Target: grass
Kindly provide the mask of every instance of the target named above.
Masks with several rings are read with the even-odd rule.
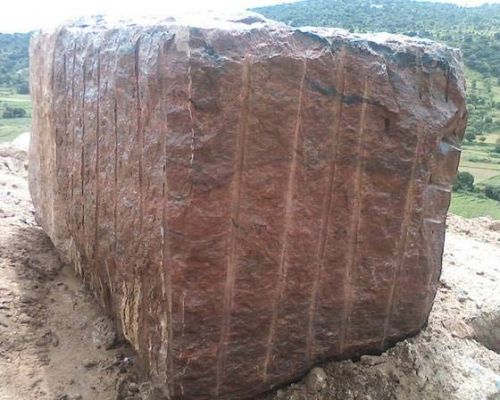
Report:
[[[31,118],[16,118],[14,119],[0,119],[0,142],[8,142],[13,140],[22,133],[30,131],[31,127]]]
[[[0,86],[0,142],[6,142],[14,140],[19,134],[30,131],[31,127],[31,122],[32,106],[30,96],[17,94],[13,89]],[[26,110],[27,114],[27,118],[8,118],[10,119],[1,118],[2,114],[6,106],[16,107],[20,107]]]
[[[5,107],[9,106],[14,107],[18,107],[22,108],[26,110],[28,116],[31,116],[32,110],[32,105],[30,95],[21,95],[9,90],[3,87],[0,91],[0,117],[5,109]]]
[[[476,82],[478,91],[482,92],[486,92],[486,88],[485,83],[484,76],[478,72],[470,69],[466,67],[465,70],[466,80],[469,86],[474,79]],[[500,86],[495,78],[493,76],[492,81],[491,92],[493,99],[495,103],[500,103]],[[486,135],[486,142],[495,143],[496,138],[500,138],[500,130],[497,130]],[[495,108],[492,113],[493,118],[499,121],[500,119],[500,110]]]
[[[459,171],[465,171],[471,173],[474,177],[476,187],[482,188],[486,185],[500,186],[500,159],[496,154],[492,152],[496,140],[500,135],[496,133],[485,134],[486,139],[486,143],[463,143],[462,148],[462,155],[459,167]],[[482,216],[489,216],[495,219],[500,219],[500,203],[490,199],[480,199],[476,193],[454,193],[452,199],[450,211],[467,218]]]
[[[496,186],[500,186],[500,175],[497,175],[497,176],[490,178],[482,182],[483,185],[489,185]]]
[[[464,142],[462,146],[462,155],[459,167],[459,171],[465,171],[471,173],[474,177],[476,186],[481,188],[487,185],[500,186],[500,159],[492,151],[496,140],[500,135],[496,133],[485,134],[486,142],[481,144],[477,143],[470,144]],[[500,202],[486,198],[482,198],[476,193],[453,193],[450,208],[451,212],[466,218],[470,218],[487,216],[493,219],[500,219]]]
[[[500,202],[486,198],[486,199],[478,197],[478,195],[474,193],[462,193],[453,193],[450,209],[451,213],[467,218],[483,217],[486,216],[491,218],[500,220]]]
[[[461,162],[459,167],[459,171],[465,171],[470,173],[474,176],[475,180],[475,184],[479,184],[484,181],[494,177],[500,174],[500,165],[491,164],[485,163],[477,163]]]
[[[500,139],[500,133],[498,133],[494,132],[496,133],[491,133],[487,135],[485,135],[486,139],[485,143],[491,144],[495,144],[498,139]],[[499,117],[500,119],[500,116]]]

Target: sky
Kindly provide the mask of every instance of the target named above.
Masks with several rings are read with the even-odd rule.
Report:
[[[13,0],[5,1],[0,14],[0,32],[24,32],[53,26],[75,17],[102,14],[107,14],[119,17],[130,17],[136,15],[144,16],[155,15],[166,15],[186,11],[202,11],[207,9],[228,11],[245,9],[251,7],[288,2],[284,0]],[[443,0],[466,6],[479,5],[486,2],[485,0]],[[489,0],[488,2],[500,3],[500,0]]]

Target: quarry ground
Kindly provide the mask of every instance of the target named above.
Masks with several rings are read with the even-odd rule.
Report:
[[[157,400],[161,398],[148,382],[142,382],[138,374],[133,352],[117,338],[110,321],[102,317],[98,306],[73,273],[70,267],[61,264],[48,238],[36,223],[26,181],[26,141],[22,137],[14,143],[0,146],[0,400],[93,400],[146,399]],[[296,399],[376,400],[393,399],[465,399],[500,399],[500,260],[500,223],[485,219],[465,219],[449,216],[443,268],[438,295],[427,327],[418,336],[400,343],[380,356],[364,356],[358,361],[331,362],[314,369],[301,381],[261,396],[260,400]]]

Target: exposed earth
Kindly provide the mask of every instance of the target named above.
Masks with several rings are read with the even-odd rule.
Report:
[[[0,145],[0,400],[76,400],[161,399],[158,392],[150,383],[141,381],[133,352],[112,328],[112,323],[102,315],[98,305],[74,275],[70,266],[62,264],[47,237],[36,223],[26,181],[27,137],[23,135],[13,143]],[[359,399],[385,400],[432,399],[489,400],[500,399],[500,259],[500,223],[485,218],[468,220],[450,214],[449,219],[440,289],[427,327],[417,336],[400,343],[380,356],[364,356],[358,361],[331,362],[314,369],[303,380],[262,396],[261,399],[334,399],[338,400]]]

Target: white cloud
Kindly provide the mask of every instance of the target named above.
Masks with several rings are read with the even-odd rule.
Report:
[[[222,10],[226,11],[233,10],[242,10],[251,7],[287,2],[282,0],[163,0],[15,0],[4,3],[0,18],[0,32],[20,32],[38,29],[58,24],[72,18],[100,14],[106,14],[121,17],[167,15],[185,11]]]
[[[241,10],[255,6],[289,2],[294,0],[154,0],[11,0],[2,5],[2,13],[0,13],[0,32],[19,32],[37,29],[58,24],[66,20],[80,16],[103,14],[118,16],[131,16],[168,15],[174,12],[213,9],[218,10]],[[484,0],[452,0],[463,5],[476,5],[485,2]],[[493,2],[500,2],[500,0],[493,0]]]

